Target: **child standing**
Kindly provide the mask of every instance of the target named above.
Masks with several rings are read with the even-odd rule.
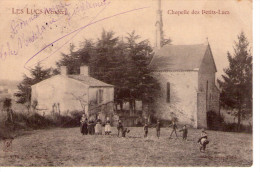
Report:
[[[207,133],[206,133],[205,129],[202,129],[201,136],[198,141],[198,142],[200,145],[200,150],[201,152],[205,152],[206,146],[209,142],[208,139]]]
[[[119,136],[120,132],[122,137],[123,132],[123,126],[121,120],[119,120],[118,123],[117,127],[118,133],[118,138]]]
[[[169,138],[170,140],[174,131],[177,139],[178,138],[177,134],[176,130],[177,132],[177,125],[175,120],[173,118],[172,123],[172,124],[168,126],[171,127],[172,127],[172,131]]]
[[[144,137],[145,139],[148,135],[148,130],[149,126],[147,122],[145,122],[144,127],[144,132],[145,132]]]
[[[157,121],[157,122],[156,126],[155,124],[157,137],[159,140],[160,135],[160,131],[161,125],[159,118]]]
[[[105,135],[109,135],[111,132],[111,127],[109,118],[108,116],[106,121],[105,128]]]
[[[187,140],[188,129],[187,128],[185,124],[183,127],[179,132],[183,132],[183,140]]]
[[[101,121],[98,120],[96,123],[95,128],[95,134],[100,135],[102,135],[102,128]]]
[[[101,124],[102,122],[100,118],[100,112],[97,117],[95,128],[95,134],[100,135],[102,135],[102,125]]]

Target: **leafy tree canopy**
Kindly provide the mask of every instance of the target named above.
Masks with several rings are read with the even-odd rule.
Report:
[[[240,125],[241,118],[246,118],[252,115],[252,56],[248,46],[249,44],[245,35],[242,31],[238,37],[238,41],[235,43],[233,56],[230,52],[227,52],[227,56],[229,63],[229,67],[223,70],[226,74],[222,75],[222,80],[218,80],[219,85],[221,89],[221,93],[220,98],[222,106],[233,109],[237,112],[235,114],[238,118],[238,125]]]
[[[28,103],[32,102],[31,101],[31,86],[41,81],[50,77],[51,77],[51,73],[52,69],[51,68],[45,69],[39,64],[37,64],[34,68],[30,70],[30,76],[24,75],[23,78],[22,82],[17,86],[19,91],[14,95],[18,98],[17,103],[19,103],[23,104],[27,102]]]
[[[80,65],[88,65],[90,68],[90,75],[100,80],[115,86],[115,101],[119,103],[125,101],[132,103],[137,99],[149,101],[153,98],[152,94],[158,91],[159,85],[155,79],[151,76],[151,72],[148,65],[153,55],[153,51],[148,40],[139,40],[142,38],[134,32],[128,33],[125,38],[116,37],[114,31],[107,31],[103,30],[100,37],[95,42],[90,40],[85,40],[81,49],[77,51],[73,52],[73,44],[71,47],[69,54],[62,54],[63,58],[57,63],[57,66],[67,66],[70,74],[78,74]]]

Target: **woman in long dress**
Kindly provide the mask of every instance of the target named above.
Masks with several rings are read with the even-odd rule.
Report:
[[[82,129],[82,133],[83,135],[87,135],[88,133],[88,124],[87,117],[83,124]]]
[[[101,121],[98,115],[98,118],[96,122],[95,130],[95,134],[100,135],[102,135],[102,128]]]
[[[87,134],[87,118],[85,114],[83,114],[81,119],[80,122],[80,130],[83,135]]]
[[[95,128],[94,127],[95,125],[93,120],[89,120],[88,127],[88,132],[90,135],[94,135],[95,133]]]
[[[111,127],[109,117],[107,117],[105,127],[105,135],[109,135],[111,132]]]

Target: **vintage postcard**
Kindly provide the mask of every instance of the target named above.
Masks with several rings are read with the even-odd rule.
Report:
[[[0,0],[0,133],[0,166],[25,167],[142,167],[251,167],[253,163],[253,118],[252,101],[253,30],[253,0],[75,0]]]

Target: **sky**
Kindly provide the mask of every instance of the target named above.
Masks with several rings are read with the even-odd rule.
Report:
[[[144,39],[149,39],[153,47],[155,43],[155,24],[156,18],[157,0],[69,0],[47,0],[43,1],[37,0],[25,0],[21,1],[15,0],[2,0],[0,3],[0,17],[1,21],[0,30],[0,80],[4,79],[13,80],[21,80],[24,73],[28,75],[28,70],[34,66],[39,62],[46,67],[55,67],[55,63],[61,58],[61,53],[68,53],[70,44],[76,45],[76,48],[80,48],[85,39],[91,39],[96,40],[100,35],[103,29],[108,31],[113,30],[117,36],[122,38],[134,30]],[[223,69],[228,66],[227,55],[227,51],[233,52],[234,41],[237,40],[237,35],[244,30],[252,49],[252,2],[248,0],[162,0],[163,31],[166,37],[172,39],[172,44],[179,45],[207,43],[207,38],[210,44],[217,69],[217,79],[223,74]],[[226,14],[209,14],[210,11],[219,11]],[[177,13],[184,10],[189,11],[189,14],[176,14]],[[57,11],[62,14],[51,14],[51,11]],[[200,12],[198,14],[192,14],[192,10]],[[209,12],[206,14],[202,14],[203,9]],[[39,13],[38,16],[30,13]],[[174,10],[175,14],[169,14],[173,12]]]

